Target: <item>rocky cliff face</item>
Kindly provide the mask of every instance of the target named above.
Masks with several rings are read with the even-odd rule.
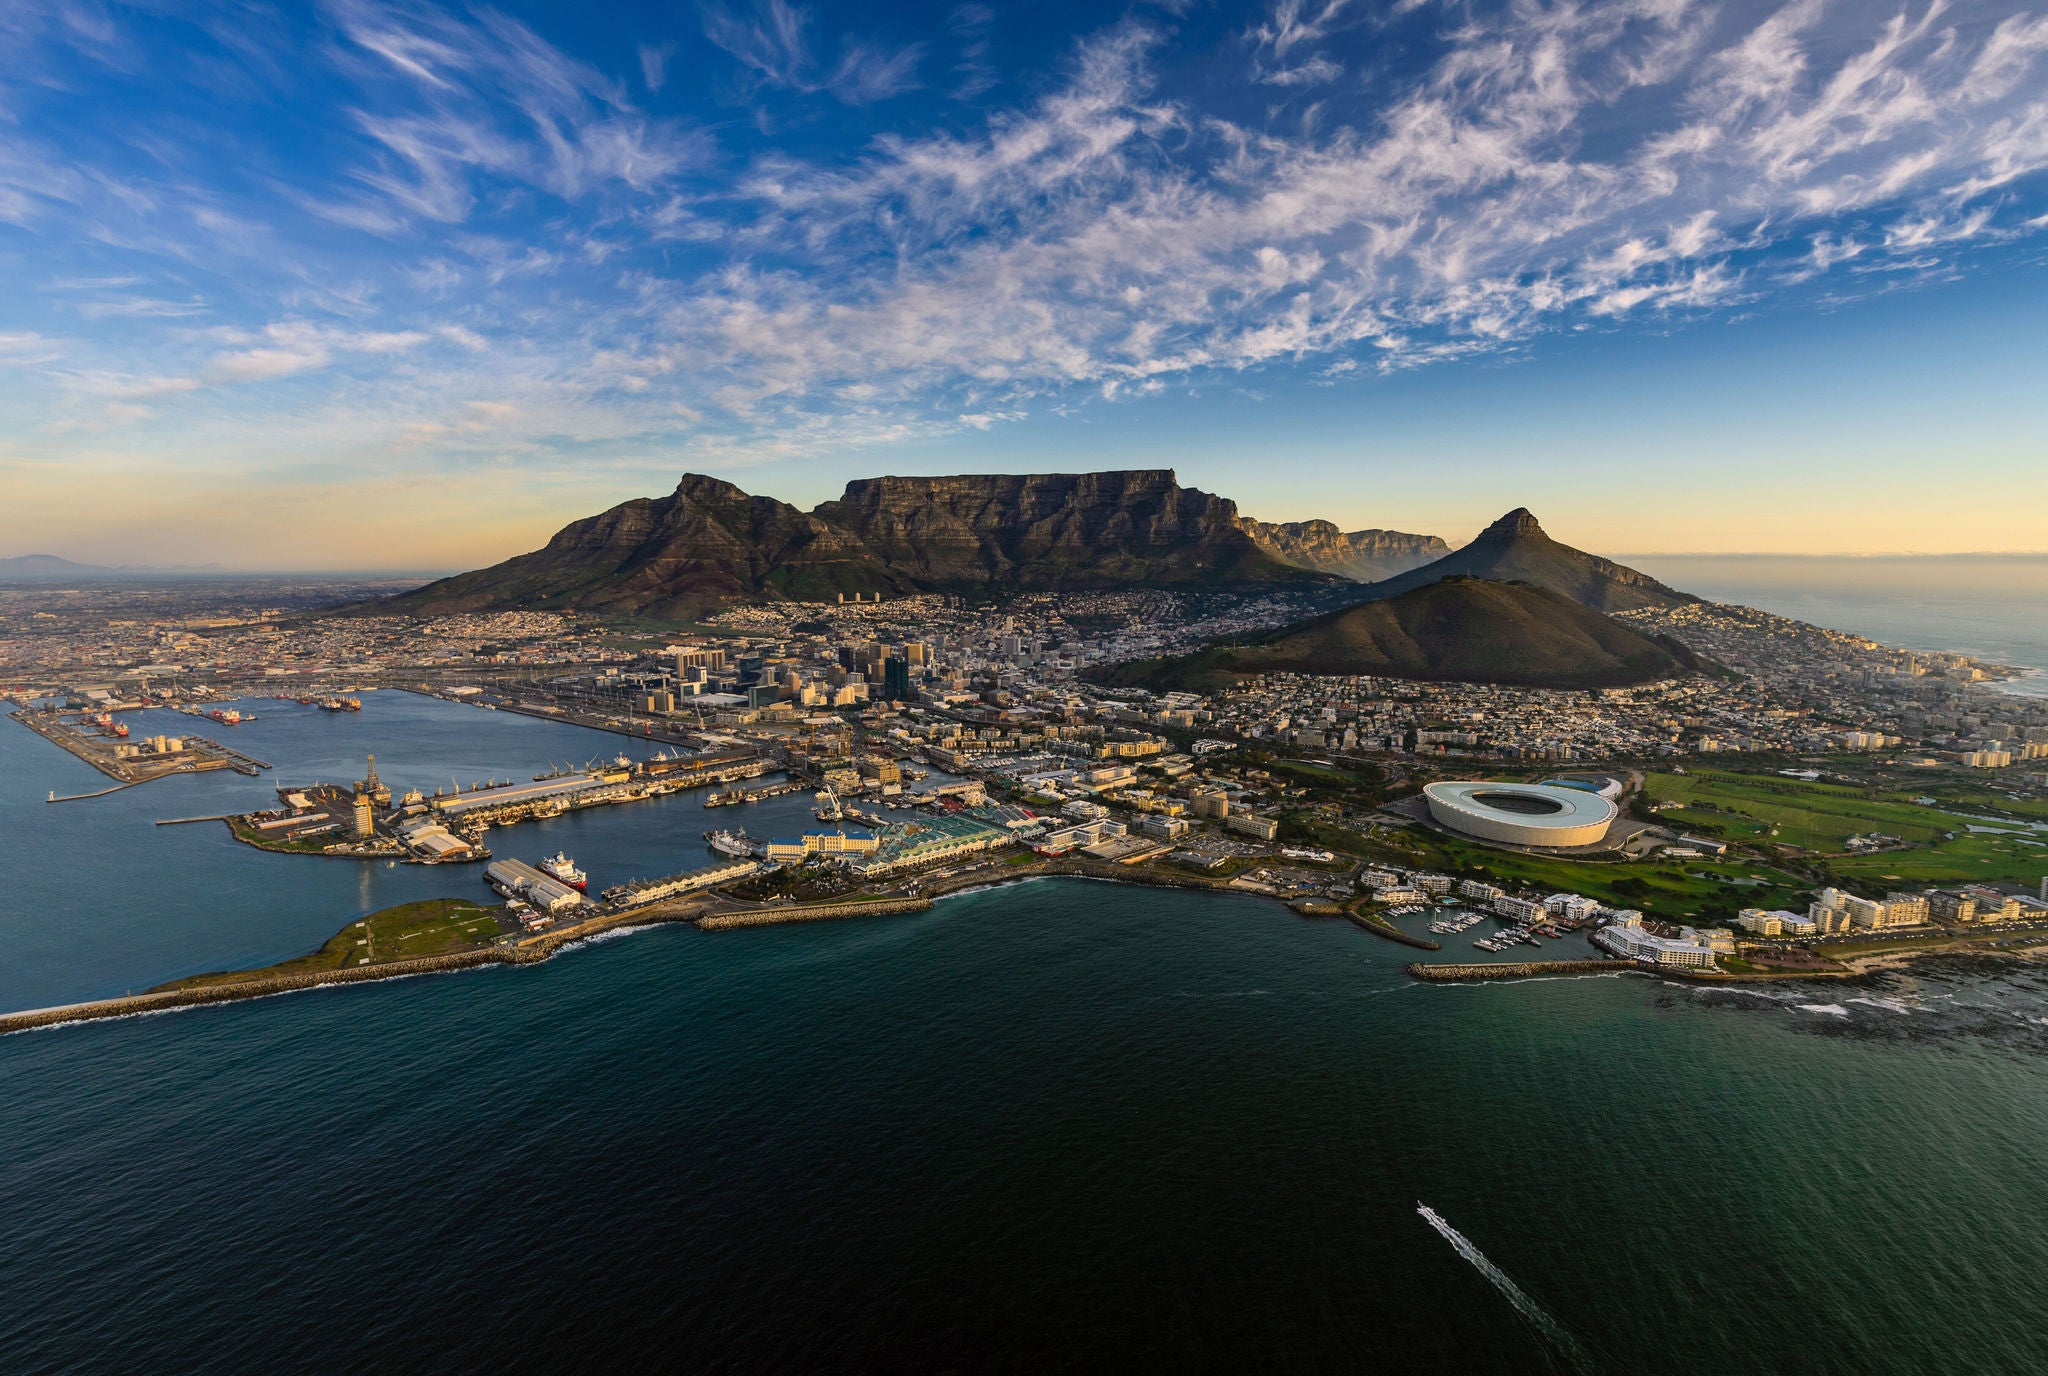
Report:
[[[1293,569],[1268,555],[1240,529],[1234,503],[1178,484],[1172,470],[1135,470],[1079,474],[966,476],[933,478],[882,477],[851,482],[840,500],[819,506],[814,515],[849,533],[890,566],[927,586],[1049,590],[1168,584],[1292,581]]]
[[[698,615],[733,601],[820,600],[857,592],[1011,592],[1151,586],[1221,587],[1318,581],[1318,572],[1273,558],[1241,529],[1233,502],[1178,485],[1170,469],[1101,473],[868,479],[850,483],[842,497],[809,513],[714,478],[689,474],[667,498],[634,500],[563,528],[543,549],[379,603],[380,610],[426,614],[485,609],[571,609],[674,618]]]
[[[1397,575],[1449,554],[1451,548],[1439,537],[1376,529],[1345,532],[1329,521],[1317,520],[1273,524],[1240,517],[1237,524],[1267,553],[1288,564],[1361,582],[1372,582]]]
[[[571,609],[671,617],[695,615],[731,601],[826,598],[838,593],[904,591],[905,585],[855,539],[787,503],[750,495],[730,483],[700,475],[687,475],[669,498],[633,500],[565,527],[542,549],[495,566],[427,585],[385,605],[391,611],[430,613],[487,609]]]

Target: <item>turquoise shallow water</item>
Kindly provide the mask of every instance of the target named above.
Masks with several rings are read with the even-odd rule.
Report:
[[[1399,947],[1259,901],[1057,881],[971,894],[908,917],[709,934],[667,927],[592,944],[545,965],[402,981],[0,1038],[1,1368],[10,1372],[367,1370],[1023,1370],[2031,1372],[2048,1367],[2048,1311],[2032,1281],[2047,1262],[2048,1001],[2040,978],[1942,966],[1874,988],[1705,994],[1636,977],[1444,987],[1406,981]],[[141,832],[147,856],[113,863],[135,828],[94,804],[42,805],[46,776],[73,764],[6,723],[0,734],[7,826],[35,826],[39,904],[7,915],[9,1004],[83,996],[316,942],[357,908],[469,881],[467,871],[375,870],[217,847],[210,827]],[[268,750],[351,758],[364,737],[381,736],[380,761],[500,750],[553,727],[381,694],[360,720],[309,723],[298,746],[280,714]],[[578,859],[695,837],[704,814],[655,805],[576,817]],[[1534,1306],[1528,1313],[1414,1211],[1429,1203]]]

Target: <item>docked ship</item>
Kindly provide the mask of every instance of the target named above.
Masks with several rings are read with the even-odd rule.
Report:
[[[584,891],[587,886],[587,877],[564,852],[558,851],[556,855],[539,862],[538,868],[555,879],[579,891]]]
[[[707,831],[705,837],[711,849],[719,854],[735,858],[753,858],[761,852],[758,844],[742,829]]]

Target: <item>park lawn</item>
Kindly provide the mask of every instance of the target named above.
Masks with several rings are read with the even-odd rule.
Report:
[[[361,964],[366,958],[377,964],[422,956],[455,953],[484,946],[506,929],[500,924],[501,908],[484,908],[466,899],[429,899],[382,910],[345,926],[314,952],[260,969],[202,974],[160,985],[158,989],[183,989],[285,975],[328,972]]]
[[[503,931],[498,920],[499,908],[487,909],[463,900],[440,899],[408,904],[372,915],[368,919],[372,956],[378,962],[460,951],[488,943]]]
[[[1830,875],[1846,885],[1876,887],[1887,883],[1924,886],[1976,882],[2038,884],[2048,873],[2048,847],[2014,836],[1964,832],[1954,839],[1911,850],[1829,858],[1826,867]]]
[[[1767,776],[1701,770],[1683,775],[1652,773],[1644,789],[1654,799],[1679,802],[1695,814],[1704,810],[1734,815],[1726,820],[1739,827],[1744,819],[1777,829],[1776,842],[1818,852],[1841,851],[1850,835],[1876,831],[1914,842],[1931,842],[1967,824],[1962,819],[1893,794],[1874,799],[1854,787]]]
[[[1924,789],[1924,796],[1936,797],[1943,805],[1960,811],[1981,814],[1997,814],[2048,822],[2048,800],[2015,798],[1996,790],[1970,784],[1939,781]]]
[[[1756,842],[1769,840],[1770,825],[1729,812],[1702,807],[1687,806],[1667,809],[1658,814],[1659,823],[1682,830],[1701,832],[1734,842]]]
[[[1777,827],[1776,842],[1824,853],[1840,851],[1849,835],[1876,830],[1915,843],[1915,849],[1862,855],[1832,855],[1823,863],[1830,877],[1847,886],[1924,885],[1980,882],[2037,883],[2048,870],[2048,846],[2028,843],[2048,837],[1971,833],[1970,819],[1890,793],[1874,799],[1855,787],[1702,769],[1686,775],[1652,774],[1646,787],[1653,797],[1686,803],[1659,815],[1666,822],[1708,819],[1730,840],[1750,840],[1743,830],[1760,825]],[[1952,806],[2030,812],[2039,807],[1966,787],[1930,783],[1928,796],[1940,796]]]

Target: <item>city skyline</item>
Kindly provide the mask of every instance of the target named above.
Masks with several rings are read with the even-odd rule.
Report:
[[[14,499],[0,518],[0,554],[265,569],[462,569],[537,547],[559,526],[702,470],[808,508],[863,475],[1167,467],[1264,521],[1324,519],[1466,539],[1508,507],[1529,506],[1575,545],[1616,552],[1930,553],[2039,550],[2039,538],[1984,517],[2046,496],[2038,389],[2048,113],[2038,100],[2048,21],[2011,2],[1865,8],[1839,4],[1345,5],[1001,12],[989,6],[720,5],[568,16],[537,6],[466,12],[345,0],[316,9],[157,16],[71,4],[20,4],[1,19],[0,108],[15,133],[0,161],[0,269],[15,290],[0,332],[0,466]]]

